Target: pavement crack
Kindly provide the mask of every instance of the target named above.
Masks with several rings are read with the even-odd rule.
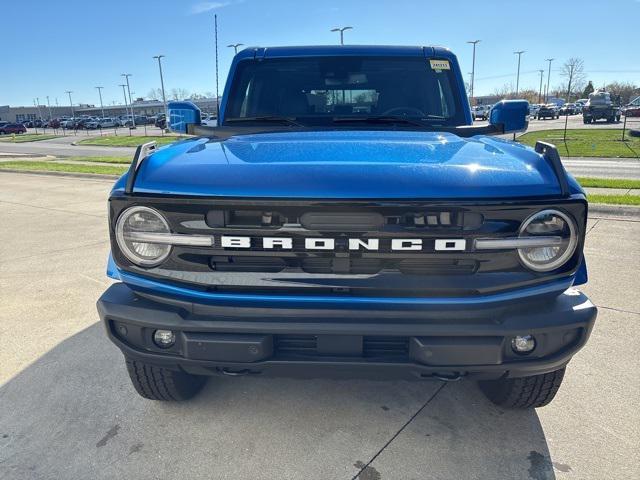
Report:
[[[104,215],[97,215],[80,212],[61,209],[32,205],[16,202],[11,202],[4,200],[0,200],[0,203],[4,203],[12,205],[38,209],[57,212],[70,214],[87,216],[97,218],[104,218]]]
[[[640,312],[636,312],[617,308],[613,307],[604,306],[600,305],[596,305],[597,307],[602,309],[615,311],[621,313],[631,314],[636,315],[640,315]]]
[[[589,229],[586,233],[585,236],[589,234],[598,224],[601,220],[602,219],[597,219],[593,225]]]
[[[358,480],[358,478],[376,459],[402,432],[435,398],[443,389],[447,382],[443,382],[429,398],[425,402],[400,428],[373,456],[366,464],[359,463],[360,470],[353,476],[351,480]]]

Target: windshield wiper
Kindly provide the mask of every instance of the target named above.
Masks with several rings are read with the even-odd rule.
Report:
[[[225,120],[225,123],[249,123],[254,122],[273,123],[277,123],[295,126],[303,127],[304,125],[296,121],[295,117],[291,117],[268,115],[263,116],[243,117],[230,118]]]
[[[333,117],[333,123],[373,123],[371,124],[380,123],[399,123],[423,127],[423,128],[427,128],[431,126],[417,119],[413,119],[401,116],[385,115],[378,116],[369,116]]]

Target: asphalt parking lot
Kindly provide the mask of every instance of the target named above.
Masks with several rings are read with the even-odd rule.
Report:
[[[255,378],[213,379],[197,399],[184,404],[163,404],[142,400],[131,387],[120,352],[106,339],[95,309],[95,301],[109,283],[104,274],[107,253],[106,200],[111,181],[0,172],[0,479],[281,479],[361,479],[607,479],[640,478],[640,379],[640,359],[634,342],[640,337],[640,302],[637,273],[640,269],[640,219],[618,220],[600,217],[590,219],[586,250],[591,282],[585,289],[601,312],[589,344],[570,364],[561,391],[552,404],[536,411],[510,411],[495,407],[486,400],[473,383],[397,382],[267,379]]]

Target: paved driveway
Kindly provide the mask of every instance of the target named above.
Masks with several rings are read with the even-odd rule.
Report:
[[[245,378],[213,380],[196,400],[181,404],[147,402],[135,394],[126,374],[120,352],[106,340],[93,303],[108,284],[103,272],[107,253],[106,204],[109,182],[0,172],[0,478],[5,479],[279,479],[420,479],[597,479],[640,478],[638,455],[640,448],[640,362],[635,342],[639,339],[640,303],[637,272],[640,268],[640,222],[592,219],[586,249],[592,281],[586,289],[601,310],[590,344],[572,361],[557,399],[549,406],[535,411],[509,411],[495,407],[486,400],[473,383],[342,381]]]

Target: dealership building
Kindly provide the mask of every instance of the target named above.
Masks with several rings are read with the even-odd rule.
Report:
[[[35,106],[23,106],[13,107],[8,105],[4,106],[0,105],[0,121],[15,122],[19,123],[40,118],[45,119],[50,118],[92,116],[102,117],[104,112],[104,117],[117,117],[129,114],[132,108],[134,115],[153,116],[164,112],[163,102],[155,100],[148,100],[138,99],[130,105],[107,105],[103,107],[86,104],[72,106],[50,106],[45,105]],[[203,112],[210,113],[216,112],[216,98],[205,98],[204,99],[190,100],[198,106]]]

